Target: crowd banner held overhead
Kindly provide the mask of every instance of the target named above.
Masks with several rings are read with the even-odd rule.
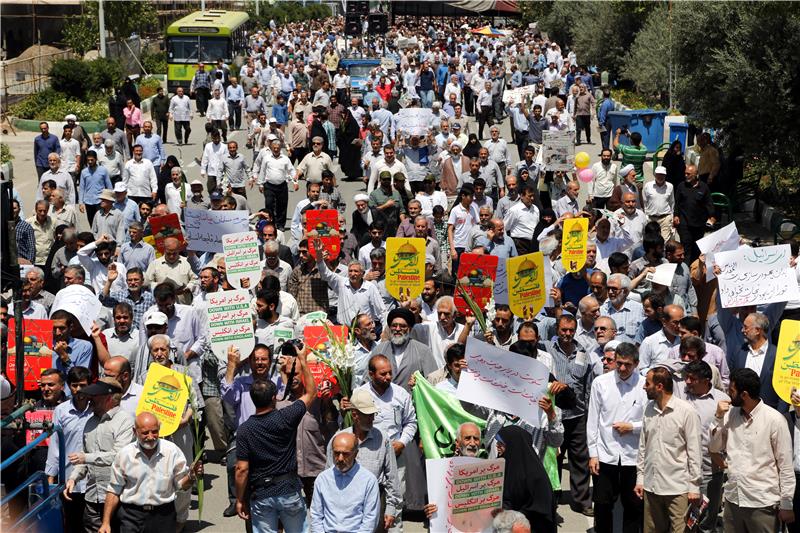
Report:
[[[665,286],[670,287],[678,266],[677,263],[664,263],[655,267],[655,272],[648,273],[646,276],[646,280],[652,283]]]
[[[223,235],[248,231],[249,212],[244,210],[218,211],[199,209],[184,209],[185,219],[186,238],[190,250],[201,252],[223,252],[222,239]]]
[[[341,248],[341,243],[339,229],[338,211],[333,209],[325,210],[309,210],[305,212],[306,220],[306,229],[308,241],[309,252],[315,260],[317,258],[316,251],[313,243],[316,237],[320,238],[331,259],[338,258]]]
[[[471,297],[481,309],[485,309],[487,302],[493,297],[493,286],[496,275],[499,257],[495,256],[465,253],[461,255],[457,276],[457,279],[461,286]],[[465,317],[473,314],[469,306],[457,290],[454,295],[455,304],[459,312]]]
[[[237,288],[245,288],[254,291],[261,278],[262,269],[259,248],[260,244],[256,233],[252,231],[232,234],[222,236],[223,251],[226,268],[226,276],[230,284]],[[248,280],[245,286],[241,281]]]
[[[489,533],[493,532],[491,511],[502,507],[505,464],[504,459],[483,459],[468,457],[426,459],[428,501],[437,506],[437,512],[433,514],[430,520],[430,532],[467,533]]]
[[[800,321],[784,319],[781,323],[780,333],[773,370],[772,385],[779,397],[791,405],[791,394],[792,388],[800,389]]]
[[[520,417],[537,428],[540,424],[540,408],[537,401],[547,394],[549,370],[542,362],[532,358],[512,353],[506,350],[478,340],[474,336],[467,339],[465,354],[467,366],[461,373],[456,395],[458,399],[514,415]]]
[[[151,226],[153,243],[151,243],[156,249],[158,253],[163,255],[164,251],[164,239],[171,237],[176,238],[179,242],[184,243],[184,238],[179,219],[177,213],[172,213],[157,217],[152,217],[148,219]]]
[[[415,385],[412,390],[412,397],[417,415],[418,427],[426,458],[433,459],[454,456],[456,446],[455,441],[457,436],[458,428],[462,423],[469,422],[475,423],[482,431],[485,427],[485,421],[465,411],[460,402],[453,394],[435,388],[417,371],[415,377]]]
[[[540,251],[534,253],[507,259],[506,264],[508,291],[508,304],[514,314],[526,320],[532,320],[546,303],[548,292],[545,275],[544,256]]]
[[[731,222],[730,224],[696,241],[696,244],[702,254],[705,254],[706,276],[706,281],[712,280],[715,276],[714,272],[715,254],[719,252],[736,250],[739,246],[740,237],[735,222]]]
[[[568,131],[554,131],[546,130],[542,132],[542,161],[548,171],[572,171],[574,167],[574,162],[575,156],[573,139],[575,134]]]
[[[166,437],[174,433],[178,428],[189,397],[189,391],[192,381],[190,377],[159,364],[150,364],[136,411],[137,415],[143,412],[150,412],[159,420],[161,425],[159,433],[160,437]]]
[[[425,240],[421,238],[405,238],[389,237],[386,242],[386,288],[390,295],[400,301],[407,301],[419,297],[423,292],[425,280],[425,259],[426,249]]]
[[[51,307],[50,316],[58,310],[64,310],[76,317],[87,336],[91,336],[93,322],[98,317],[102,304],[92,290],[83,285],[70,285],[57,292],[54,299]]]
[[[251,301],[252,297],[249,291],[245,289],[225,291],[210,294],[208,298],[207,314],[209,327],[209,339],[212,350],[218,359],[226,361],[228,348],[232,345],[239,349],[240,356],[243,360],[248,357],[255,346],[253,323],[251,311]]]
[[[568,273],[573,272],[577,272],[583,268],[586,262],[586,254],[588,234],[588,219],[583,217],[577,217],[564,220],[563,225],[562,250],[561,257],[562,265]]]
[[[39,381],[42,371],[52,367],[53,325],[52,320],[32,319],[23,319],[24,361],[24,391],[39,391]],[[8,326],[8,338],[6,378],[16,387],[16,319],[10,318]]]
[[[428,130],[432,117],[432,113],[431,109],[425,108],[405,108],[398,111],[396,118],[396,130],[399,134],[403,134],[409,136],[427,136]]]
[[[715,262],[722,271],[718,277],[720,298],[723,307],[728,308],[788,301],[800,299],[800,294],[795,270],[790,266],[791,254],[790,244],[752,248],[748,246],[742,246],[736,250],[715,253]]]

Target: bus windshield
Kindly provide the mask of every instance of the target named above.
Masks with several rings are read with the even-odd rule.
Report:
[[[373,70],[380,65],[370,64],[353,64],[348,67],[348,74],[352,77],[368,77]]]
[[[230,46],[230,39],[225,37],[208,37],[187,36],[183,37],[169,37],[167,46],[169,63],[185,63],[208,62],[215,62],[221,58],[227,63],[232,61]]]

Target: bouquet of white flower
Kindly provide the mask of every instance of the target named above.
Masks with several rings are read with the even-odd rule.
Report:
[[[355,364],[354,324],[350,325],[348,336],[344,339],[338,338],[327,323],[322,323],[328,336],[329,347],[323,351],[309,346],[309,348],[321,362],[328,366],[336,377],[342,398],[351,398],[351,387]],[[343,427],[349,427],[352,423],[352,418],[349,411],[343,414]]]

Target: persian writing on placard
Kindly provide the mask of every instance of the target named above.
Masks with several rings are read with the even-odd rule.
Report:
[[[186,238],[189,250],[204,252],[223,252],[222,237],[227,234],[238,233],[248,231],[248,211],[241,210],[227,211],[216,211],[200,209],[185,209],[184,213],[185,219]]]
[[[722,270],[718,278],[721,303],[725,308],[755,305],[795,300],[800,297],[795,270],[790,266],[791,254],[790,245],[782,245],[753,248],[744,245],[735,250],[715,253],[715,263]]]

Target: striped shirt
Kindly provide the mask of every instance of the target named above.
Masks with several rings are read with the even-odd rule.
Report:
[[[647,154],[647,147],[642,144],[637,147],[630,145],[624,145],[620,144],[614,149],[618,152],[622,154],[621,168],[628,164],[633,165],[636,171],[637,179],[638,182],[642,182],[644,178],[643,167]]]
[[[600,309],[600,315],[609,317],[613,319],[617,326],[616,340],[623,342],[627,342],[636,343],[635,338],[640,325],[645,317],[643,307],[641,303],[626,299],[621,309],[618,310],[612,305],[610,300],[606,300],[602,305]]]
[[[559,382],[564,383],[574,391],[576,396],[576,406],[572,409],[563,409],[562,414],[562,419],[567,420],[584,416],[587,412],[589,401],[591,385],[594,378],[594,373],[589,356],[580,346],[577,342],[573,342],[572,351],[568,354],[564,352],[559,341],[544,341],[545,350],[552,356],[551,372]]]
[[[182,479],[187,475],[189,469],[183,454],[176,444],[160,438],[157,447],[151,457],[147,457],[137,441],[131,442],[119,451],[111,467],[111,475],[108,486],[108,491],[118,495],[122,503],[141,506],[146,505],[158,506],[174,501]]]

